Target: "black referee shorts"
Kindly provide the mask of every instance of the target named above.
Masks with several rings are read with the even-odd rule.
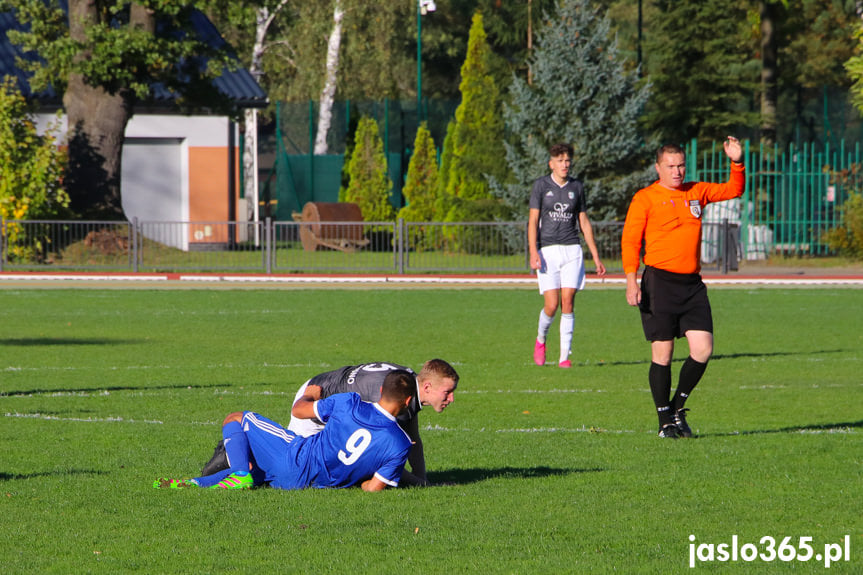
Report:
[[[682,337],[689,330],[713,332],[712,314],[707,294],[707,289],[699,274],[679,274],[647,266],[642,275],[640,309],[644,334],[648,341],[667,341]]]

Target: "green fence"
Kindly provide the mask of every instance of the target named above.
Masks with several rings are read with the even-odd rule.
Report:
[[[703,217],[707,221],[719,222],[724,220],[740,224],[742,258],[750,260],[764,259],[774,254],[795,255],[825,255],[831,252],[823,237],[824,233],[838,224],[841,216],[841,207],[851,191],[859,190],[863,184],[859,167],[863,159],[859,142],[849,146],[842,140],[837,148],[828,144],[819,149],[811,145],[779,147],[752,146],[746,142],[745,163],[747,171],[746,189],[743,199],[709,205]],[[720,182],[727,181],[729,170],[728,160],[720,143],[714,143],[709,150],[698,150],[694,140],[687,148],[687,179]]]
[[[301,212],[306,202],[339,202],[339,192],[342,182],[342,170],[344,163],[344,154],[312,155],[291,155],[282,151],[278,156],[276,166],[272,174],[262,185],[261,202],[272,206],[267,214],[275,220],[286,221],[291,220],[293,212]],[[402,193],[403,176],[402,171],[403,159],[400,154],[390,153],[387,157],[388,173],[393,185],[390,196],[390,202],[397,209],[404,205]]]
[[[831,251],[823,239],[824,232],[836,226],[841,215],[840,209],[850,191],[861,188],[860,165],[862,161],[859,139],[850,144],[835,137],[836,131],[830,130],[830,138],[821,139],[822,143],[767,147],[746,143],[747,184],[743,199],[708,206],[704,215],[705,222],[720,224],[727,222],[739,226],[741,259],[764,259],[773,254],[824,255]],[[390,201],[396,209],[404,206],[402,189],[419,120],[424,118],[437,145],[442,145],[448,123],[453,117],[458,101],[425,101],[419,114],[416,101],[384,101],[377,102],[339,102],[334,106],[327,155],[312,156],[318,110],[315,103],[280,103],[277,107],[276,132],[273,145],[274,166],[262,182],[261,198],[266,207],[263,214],[277,221],[288,221],[308,201],[327,202],[337,201],[348,138],[360,116],[374,117],[380,126],[392,187]],[[729,165],[720,142],[701,150],[693,140],[687,147],[688,179],[720,182],[727,180]],[[704,261],[711,262],[717,239],[705,236]]]
[[[442,146],[448,124],[454,116],[458,101],[425,99],[418,115],[417,101],[348,101],[335,103],[327,140],[328,154],[315,156],[310,153],[314,146],[318,109],[315,103],[278,103],[276,111],[276,131],[272,150],[263,150],[275,157],[273,169],[262,178],[261,199],[268,208],[267,214],[277,220],[291,220],[291,212],[298,211],[309,201],[328,202],[337,201],[342,179],[342,167],[349,138],[361,116],[374,117],[380,129],[392,185],[390,201],[397,210],[404,205],[402,190],[419,120],[425,121],[438,148]]]
[[[841,140],[838,149],[825,144],[822,150],[812,145],[777,147],[753,146],[746,142],[745,161],[747,169],[746,191],[742,199],[708,205],[703,216],[705,223],[721,224],[726,221],[739,226],[741,259],[750,260],[765,259],[774,254],[795,255],[825,255],[831,252],[823,237],[825,232],[837,226],[841,215],[841,207],[848,197],[849,192],[863,188],[863,155],[859,141],[851,147]],[[335,154],[321,156],[289,154],[283,144],[278,156],[275,176],[267,183],[273,187],[264,192],[264,199],[273,198],[276,209],[269,213],[274,220],[291,221],[291,212],[299,212],[307,201],[329,202],[338,200],[343,156]],[[729,163],[720,143],[714,143],[708,150],[699,150],[694,140],[686,147],[688,180],[723,182],[728,179]],[[389,153],[390,178],[395,183],[391,200],[395,208],[403,205],[400,194],[403,171],[410,158],[397,153]],[[702,258],[706,264],[713,262],[719,241],[706,232]],[[706,229],[719,230],[715,225]]]

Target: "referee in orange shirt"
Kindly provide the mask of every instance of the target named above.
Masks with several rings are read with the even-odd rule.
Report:
[[[721,184],[698,182],[685,182],[685,157],[683,149],[675,145],[666,145],[658,149],[655,166],[659,180],[634,194],[627,214],[622,235],[622,258],[626,281],[626,297],[628,305],[639,306],[645,338],[651,343],[651,363],[649,371],[649,383],[659,420],[659,436],[666,438],[692,437],[692,432],[686,420],[685,402],[702,377],[713,350],[713,321],[707,291],[700,274],[701,218],[705,206],[710,203],[740,197],[744,192],[745,174],[742,146],[736,138],[730,137],[724,143],[724,151],[732,163],[728,182]],[[675,338],[687,337],[690,354],[681,367],[676,391],[671,398],[671,367]],[[642,244],[644,248],[644,266],[640,288],[636,278]]]

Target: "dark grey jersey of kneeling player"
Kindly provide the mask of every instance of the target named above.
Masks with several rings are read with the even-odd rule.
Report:
[[[308,381],[308,385],[313,385],[321,387],[321,399],[340,393],[352,392],[358,393],[363,401],[372,402],[379,401],[381,394],[381,387],[386,376],[393,371],[402,370],[411,373],[416,380],[416,374],[411,368],[388,362],[377,362],[351,366],[347,366],[315,376]],[[421,408],[419,397],[419,391],[417,386],[406,409],[396,418],[403,429],[406,422],[416,417]]]

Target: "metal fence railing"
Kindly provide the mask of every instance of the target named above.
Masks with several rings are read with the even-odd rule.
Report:
[[[739,225],[742,257],[747,260],[763,260],[774,254],[818,256],[828,255],[833,250],[825,238],[825,233],[841,224],[842,206],[852,192],[858,192],[863,186],[863,150],[859,141],[847,146],[843,140],[837,148],[828,144],[820,148],[808,144],[786,147],[745,144],[746,190],[742,198],[708,205],[704,212],[703,221],[720,222],[725,219]],[[687,178],[721,183],[728,179],[729,162],[721,146],[716,143],[708,149],[699,150],[694,140],[687,148]]]
[[[160,222],[38,221],[4,220],[0,229],[0,271],[38,271],[55,270],[157,272],[197,271],[202,272],[288,273],[363,273],[420,274],[425,273],[510,274],[529,273],[526,222],[407,222],[400,219],[395,222],[288,222],[267,220],[260,222]],[[703,267],[726,272],[736,268],[740,257],[738,225],[725,222],[704,224]],[[609,272],[621,272],[620,241],[622,222],[595,222],[592,228],[600,255]],[[585,249],[588,271],[594,268]]]

